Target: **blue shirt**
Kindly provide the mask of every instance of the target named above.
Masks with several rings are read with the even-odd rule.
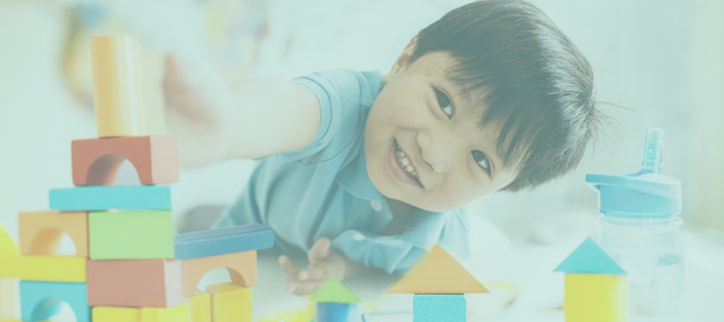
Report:
[[[312,142],[299,149],[269,156],[259,161],[245,189],[234,203],[225,212],[216,226],[222,226],[258,223],[270,227],[275,233],[275,248],[282,253],[293,256],[302,255],[320,238],[327,237],[332,241],[332,247],[349,259],[370,267],[380,268],[389,273],[402,273],[412,266],[425,252],[438,242],[455,257],[461,260],[468,256],[468,222],[462,209],[446,213],[436,213],[417,209],[404,226],[404,231],[397,235],[381,235],[393,216],[384,198],[371,181],[367,172],[364,151],[364,134],[366,118],[383,85],[380,72],[359,72],[347,70],[330,70],[295,79],[313,92],[319,101],[321,116],[320,126]]]

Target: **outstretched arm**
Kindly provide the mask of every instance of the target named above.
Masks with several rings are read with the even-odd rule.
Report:
[[[169,129],[179,140],[179,148],[182,165],[192,167],[229,159],[241,158],[254,159],[302,147],[313,139],[319,127],[320,117],[319,104],[313,93],[304,86],[286,79],[278,78],[252,78],[234,87],[228,86],[219,74],[210,67],[203,67],[198,64],[183,63],[173,55],[166,58],[166,68],[163,86],[165,95],[167,122]]]

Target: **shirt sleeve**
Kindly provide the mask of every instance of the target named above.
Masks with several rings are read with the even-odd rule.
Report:
[[[328,70],[293,79],[293,81],[305,86],[316,96],[320,110],[320,124],[315,136],[310,143],[298,149],[279,153],[272,156],[277,161],[282,163],[298,161],[311,163],[328,160],[341,153],[349,145],[347,141],[351,140],[350,134],[360,132],[348,127],[354,127],[364,123],[360,109],[354,103],[356,98],[360,97],[360,78],[356,77],[354,71],[342,69],[338,70]]]
[[[412,229],[402,234],[394,236],[382,236],[365,231],[351,230],[342,233],[332,241],[333,247],[344,255],[350,260],[358,262],[365,266],[379,268],[389,273],[402,274],[414,265],[434,244],[438,243],[458,261],[462,261],[468,257],[470,253],[468,239],[468,221],[465,213],[461,210],[450,213],[429,215],[432,216],[418,222]]]

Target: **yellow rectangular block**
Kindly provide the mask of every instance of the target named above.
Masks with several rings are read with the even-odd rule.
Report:
[[[92,321],[97,322],[139,322],[140,318],[140,309],[135,308],[117,307],[111,307],[97,306],[92,309]]]
[[[206,291],[211,294],[211,300],[212,320],[215,322],[252,322],[252,288],[243,287],[233,283],[222,283],[207,286]]]
[[[17,279],[0,279],[0,322],[19,320],[20,315],[19,312],[19,287]]]
[[[563,307],[566,322],[577,322],[581,321],[590,322],[626,322],[628,313],[628,288],[626,276],[597,275],[589,274],[567,274],[565,277],[565,291]]]
[[[212,322],[211,311],[211,295],[208,293],[202,293],[195,296],[188,298],[189,304],[191,305],[192,317],[192,322]]]
[[[21,280],[38,281],[67,282],[86,282],[86,265],[87,259],[83,257],[53,256],[39,255],[26,255],[13,257],[3,258],[0,267],[0,277],[15,277]]]
[[[191,322],[191,312],[189,304],[183,304],[172,307],[166,308],[155,308],[149,307],[141,308],[141,322]]]

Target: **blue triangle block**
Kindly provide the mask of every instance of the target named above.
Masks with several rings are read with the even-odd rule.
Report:
[[[591,239],[588,238],[554,270],[557,272],[562,272],[572,274],[592,274],[615,275],[625,275],[626,273],[612,258]]]

